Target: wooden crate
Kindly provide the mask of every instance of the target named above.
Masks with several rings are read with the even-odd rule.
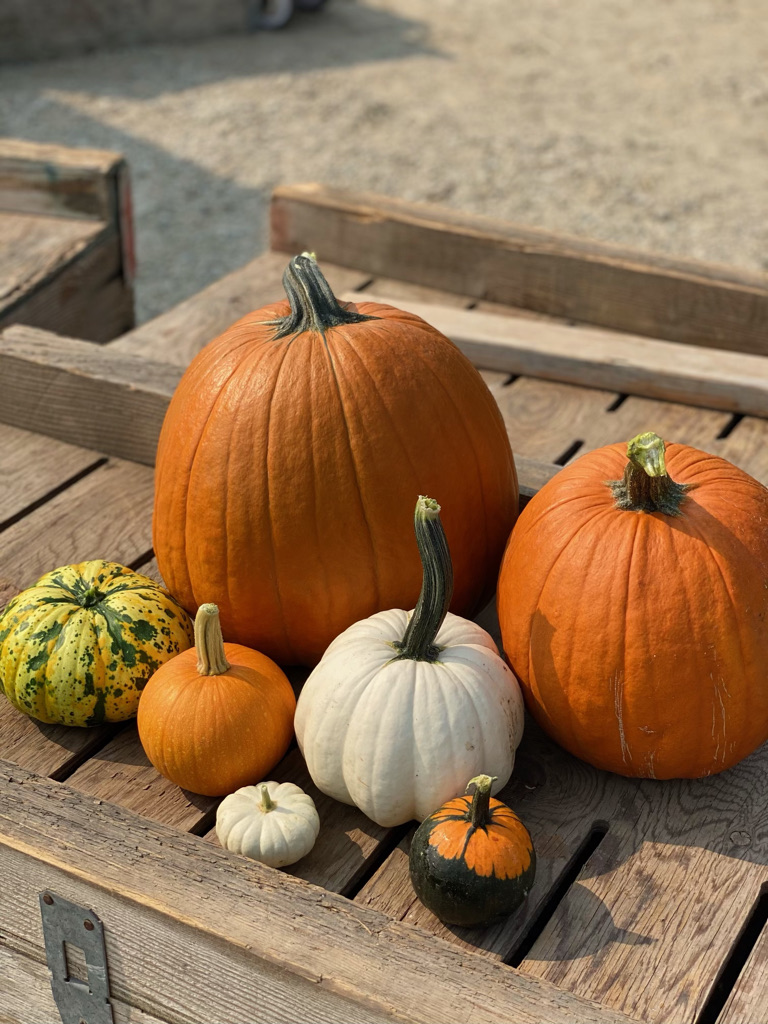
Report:
[[[127,165],[119,154],[107,151],[69,148],[0,138],[0,328],[16,322],[46,328],[91,341],[106,342],[130,329],[134,323],[132,279],[134,266],[130,192]]]
[[[0,718],[0,864],[7,884],[0,889],[0,1021],[56,1020],[45,963],[37,894],[46,889],[94,911],[104,922],[116,1022],[370,1021],[669,1022],[676,1024],[762,1024],[768,1017],[768,806],[768,746],[723,775],[696,781],[629,780],[595,770],[554,746],[529,722],[513,778],[503,795],[529,825],[539,857],[536,883],[521,913],[487,929],[445,928],[417,902],[406,874],[410,826],[386,830],[314,790],[296,748],[280,764],[273,777],[297,782],[315,796],[323,826],[317,846],[305,860],[281,873],[220,850],[212,830],[217,801],[181,791],[158,775],[145,759],[133,724],[80,731],[38,725],[2,703]],[[721,454],[768,482],[765,406],[768,288],[764,279],[647,258],[388,201],[308,186],[278,189],[273,200],[272,250],[179,307],[102,348],[16,325],[0,337],[0,575],[0,602],[53,566],[104,555],[156,576],[150,529],[154,449],[162,415],[183,367],[195,351],[234,318],[278,296],[287,252],[315,250],[336,292],[380,296],[429,312],[473,355],[502,410],[515,448],[524,498],[581,451],[649,429]],[[663,372],[648,372],[649,360],[662,360]],[[491,608],[482,620],[495,629]]]

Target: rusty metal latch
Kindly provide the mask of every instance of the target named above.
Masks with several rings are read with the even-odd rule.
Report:
[[[53,996],[63,1024],[114,1024],[109,994],[109,984],[103,926],[99,918],[91,911],[46,890],[39,897],[47,962],[50,970]],[[87,967],[87,982],[70,977],[65,947],[65,943],[83,950]]]

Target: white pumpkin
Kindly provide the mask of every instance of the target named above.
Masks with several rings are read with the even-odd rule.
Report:
[[[227,796],[218,807],[216,821],[216,833],[222,847],[273,867],[282,867],[292,864],[308,854],[315,844],[320,828],[319,818],[313,799],[295,784],[269,781],[257,785],[244,787]]]
[[[518,681],[501,657],[491,636],[478,625],[447,612],[452,586],[451,564],[436,502],[420,497],[415,517],[417,540],[425,571],[422,593],[414,613],[396,609],[378,613],[351,626],[335,639],[307,680],[299,698],[295,721],[296,736],[313,780],[321,791],[344,803],[354,804],[381,826],[394,826],[413,819],[421,820],[446,801],[464,792],[467,779],[483,773],[497,777],[494,793],[508,782],[523,729],[524,707]]]

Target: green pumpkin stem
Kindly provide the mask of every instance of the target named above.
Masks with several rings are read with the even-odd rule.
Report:
[[[260,807],[263,812],[266,813],[270,812],[276,809],[278,805],[271,799],[267,785],[261,785],[260,789],[261,791],[261,796]]]
[[[221,675],[230,670],[231,666],[226,658],[218,608],[215,604],[208,603],[200,606],[197,612],[194,625],[195,645],[198,658],[197,670],[200,675]]]
[[[465,793],[469,793],[470,787],[474,785],[475,789],[470,810],[470,824],[475,828],[483,827],[490,823],[491,817],[489,809],[492,785],[499,778],[486,775],[479,775],[469,781]]]
[[[453,568],[446,538],[440,518],[440,505],[433,499],[421,495],[417,501],[414,519],[416,539],[423,570],[422,586],[418,602],[401,641],[395,642],[394,646],[400,653],[397,660],[435,661],[442,649],[435,644],[435,639],[448,611],[453,591]]]
[[[89,608],[94,606],[105,598],[105,596],[95,585],[91,585],[84,593],[80,602],[82,607]]]
[[[681,507],[687,493],[694,485],[677,483],[666,473],[665,442],[653,432],[647,432],[636,436],[628,442],[627,449],[628,462],[625,468],[623,479],[607,482],[614,496],[616,508],[623,510],[650,513],[659,512],[672,517],[682,515]]]
[[[315,259],[314,254],[304,253],[291,259],[283,277],[283,283],[291,308],[290,314],[273,322],[277,329],[273,339],[310,331],[322,333],[327,329],[344,324],[352,324],[379,318],[358,313],[343,307],[336,298]]]

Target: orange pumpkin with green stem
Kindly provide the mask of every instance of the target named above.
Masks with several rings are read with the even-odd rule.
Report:
[[[285,754],[293,735],[293,719],[296,703],[293,690],[283,671],[265,655],[243,646],[223,642],[217,607],[212,604],[202,604],[195,619],[195,646],[162,666],[149,681],[141,696],[137,719],[140,740],[150,761],[161,774],[190,792],[211,796],[226,795],[241,787],[261,781]]]
[[[529,502],[510,538],[499,577],[498,610],[504,650],[522,686],[528,708],[544,729],[566,749],[593,765],[625,775],[658,778],[707,776],[733,766],[768,738],[768,489],[727,461],[683,445],[666,443],[653,433],[587,453],[559,473]]]
[[[454,563],[454,613],[471,616],[493,594],[499,562],[517,511],[518,490],[513,458],[501,412],[479,373],[453,343],[417,316],[380,303],[339,304],[314,260],[306,255],[292,259],[283,280],[289,298],[247,315],[199,353],[185,373],[168,407],[157,454],[154,544],[159,566],[170,591],[192,613],[203,598],[216,601],[227,638],[259,649],[282,664],[315,664],[333,639],[350,625],[383,609],[414,607],[422,579],[407,515],[415,494],[438,493],[447,510],[444,524]]]

